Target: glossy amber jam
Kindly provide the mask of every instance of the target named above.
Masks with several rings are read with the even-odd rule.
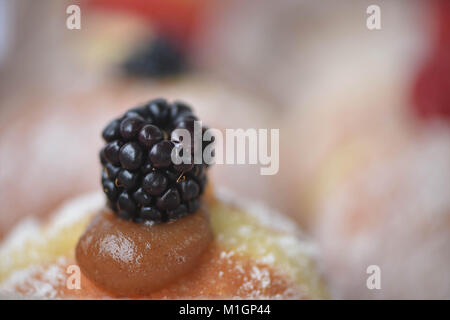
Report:
[[[121,219],[109,211],[105,210],[96,215],[78,242],[76,249],[76,258],[82,272],[87,278],[98,286],[117,296],[137,297],[147,295],[156,290],[167,286],[181,276],[191,271],[198,263],[201,256],[206,250],[212,239],[212,234],[209,217],[203,208],[195,213],[175,221],[168,223],[153,225],[139,224]]]

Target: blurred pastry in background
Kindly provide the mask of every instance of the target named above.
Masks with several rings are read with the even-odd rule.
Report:
[[[294,127],[307,151],[298,167],[301,174],[297,178],[297,185],[301,195],[301,202],[295,201],[292,206],[305,205],[301,220],[316,237],[323,252],[332,294],[342,298],[449,298],[450,283],[447,271],[450,265],[450,257],[445,243],[449,241],[448,224],[450,213],[449,193],[450,133],[448,125],[447,86],[449,74],[442,50],[442,37],[431,37],[440,39],[439,45],[432,41],[428,45],[429,50],[407,63],[398,64],[397,69],[373,70],[367,66],[373,76],[338,94],[317,100],[322,102],[302,113],[301,124]],[[430,18],[439,21],[437,31],[430,27],[432,34],[441,34],[443,20],[435,18],[449,14],[447,2],[434,2],[427,12],[434,14]],[[366,285],[367,268],[372,265],[380,266],[381,273],[381,290],[369,290]]]

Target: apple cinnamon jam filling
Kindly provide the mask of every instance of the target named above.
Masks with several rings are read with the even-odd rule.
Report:
[[[79,240],[76,249],[76,259],[84,275],[100,287],[118,296],[142,296],[166,286],[181,276],[189,272],[197,263],[213,238],[208,215],[203,207],[195,213],[169,223],[152,225],[146,224],[138,224],[120,218],[108,211],[102,211],[95,217]]]

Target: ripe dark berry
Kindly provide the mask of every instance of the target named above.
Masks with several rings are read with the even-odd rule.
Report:
[[[102,137],[103,137],[105,141],[109,142],[120,138],[120,121],[118,120],[114,120],[110,122],[103,131],[102,133]]]
[[[167,123],[169,115],[169,106],[166,100],[164,99],[156,99],[154,100],[149,102],[148,106],[148,110],[149,110],[153,118],[155,123],[158,125],[163,126]]]
[[[138,168],[139,168],[142,162],[142,150],[138,143],[136,142],[129,142],[122,146],[120,150],[119,157],[120,163],[124,169],[134,170]]]
[[[142,119],[135,117],[129,117],[131,118],[126,118],[121,122],[120,127],[120,133],[122,137],[126,140],[130,140],[136,136],[142,127],[145,123]]]
[[[114,201],[116,200],[118,195],[118,191],[113,181],[107,179],[102,182],[102,184],[104,193],[105,193],[110,201]]]
[[[145,106],[140,106],[129,109],[125,114],[125,117],[136,117],[143,120],[144,119],[148,120],[151,118],[150,115],[148,108],[144,105]]]
[[[150,148],[157,143],[163,140],[164,137],[162,132],[158,127],[154,125],[149,124],[144,126],[143,126],[139,132],[138,139],[141,145]]]
[[[139,188],[133,195],[134,200],[141,206],[148,206],[151,204],[152,198],[148,193],[143,190],[143,188]]]
[[[163,216],[161,212],[157,209],[153,207],[142,207],[140,210],[139,214],[139,218],[145,221],[152,221],[156,223],[158,223],[162,222],[163,218]]]
[[[100,156],[100,160],[102,165],[104,166],[108,161],[105,156],[104,150],[106,149],[103,147],[100,152],[99,154]]]
[[[188,213],[188,211],[186,205],[182,204],[179,205],[179,206],[174,209],[171,210],[167,210],[167,218],[170,220],[178,219],[183,217],[187,215]]]
[[[121,141],[116,140],[107,144],[104,150],[104,154],[107,161],[117,166],[120,162],[119,157],[119,152],[122,145]]]
[[[179,129],[184,129],[188,130],[191,134],[191,143],[193,143],[194,138],[193,133],[194,135],[194,130],[195,122],[196,120],[188,118],[181,118],[179,122],[176,123],[176,128]]]
[[[104,167],[106,173],[109,179],[110,179],[113,181],[115,180],[120,170],[120,167],[117,167],[111,164],[112,163],[107,163]]]
[[[103,181],[109,178],[105,170],[102,170],[101,178],[102,184],[103,182]]]
[[[146,174],[152,172],[154,169],[152,165],[148,162],[145,162],[140,168],[141,173]]]
[[[162,194],[166,189],[168,182],[168,180],[165,175],[159,172],[155,171],[150,173],[145,176],[142,183],[142,187],[145,191],[151,195],[155,195],[154,196]]]
[[[175,189],[177,188],[169,188],[163,195],[157,199],[156,206],[157,204],[158,209],[165,211],[166,210],[172,210],[176,208],[180,203],[180,197],[179,192]]]
[[[186,201],[188,201],[198,196],[200,191],[200,188],[198,184],[193,180],[186,180],[184,181],[183,181],[178,184],[182,199]]]
[[[172,163],[171,157],[171,153],[173,148],[173,143],[169,141],[165,140],[154,145],[150,151],[149,156],[150,161],[154,167],[159,168],[169,167]]]
[[[178,165],[175,165],[173,166],[175,170],[181,173],[182,172],[187,172],[193,169],[194,166],[192,162],[193,162],[191,159],[191,163],[182,163]]]
[[[180,175],[180,173],[174,171],[169,169],[168,169],[164,171],[165,176],[168,178],[169,182],[175,182],[178,178]]]
[[[170,110],[170,115],[171,121],[173,121],[177,119],[180,115],[185,114],[190,114],[192,113],[192,109],[187,105],[181,102],[177,101],[175,102],[174,102],[172,107]]]
[[[121,169],[117,177],[116,184],[118,187],[122,187],[126,190],[130,190],[135,188],[137,184],[138,180],[138,175],[126,169]]]
[[[199,177],[203,175],[204,169],[204,165],[202,164],[194,164],[193,168],[189,172],[188,174],[191,176],[195,177]]]
[[[197,211],[201,204],[200,199],[205,189],[207,180],[205,170],[208,166],[204,164],[193,164],[193,139],[191,139],[191,149],[187,148],[177,149],[182,159],[189,158],[191,163],[183,163],[176,165],[172,162],[172,148],[182,146],[182,137],[176,127],[188,128],[193,131],[193,121],[197,120],[189,106],[179,102],[172,104],[163,99],[156,99],[145,104],[128,110],[124,115],[110,122],[103,132],[103,136],[106,142],[99,155],[102,166],[101,181],[103,189],[107,197],[107,206],[116,213],[118,217],[138,223],[148,221],[156,223],[161,223],[181,218]]]
[[[193,132],[194,126],[194,121],[198,121],[198,118],[193,114],[187,113],[179,115],[174,121],[174,125],[175,124],[177,128],[185,128],[189,130],[192,129]]]
[[[117,202],[118,207],[119,211],[123,211],[127,212],[132,218],[134,216],[137,208],[135,203],[129,193],[125,192],[122,192],[119,196]]]
[[[198,210],[200,206],[200,202],[198,198],[196,198],[188,202],[187,203],[187,208],[189,213],[194,213]]]

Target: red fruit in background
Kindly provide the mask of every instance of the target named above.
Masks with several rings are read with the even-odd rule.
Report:
[[[450,120],[450,53],[446,52],[435,54],[425,65],[419,73],[413,91],[413,104],[418,115],[422,118],[426,119],[439,117]]]
[[[412,95],[413,100],[412,104],[416,113],[423,119],[438,118],[450,120],[450,0],[438,0],[429,3],[433,6],[433,15],[431,20],[435,27],[434,32],[435,43],[430,56],[420,70],[414,83]]]
[[[434,12],[436,24],[437,44],[438,50],[450,50],[450,0],[440,0],[434,2]]]

